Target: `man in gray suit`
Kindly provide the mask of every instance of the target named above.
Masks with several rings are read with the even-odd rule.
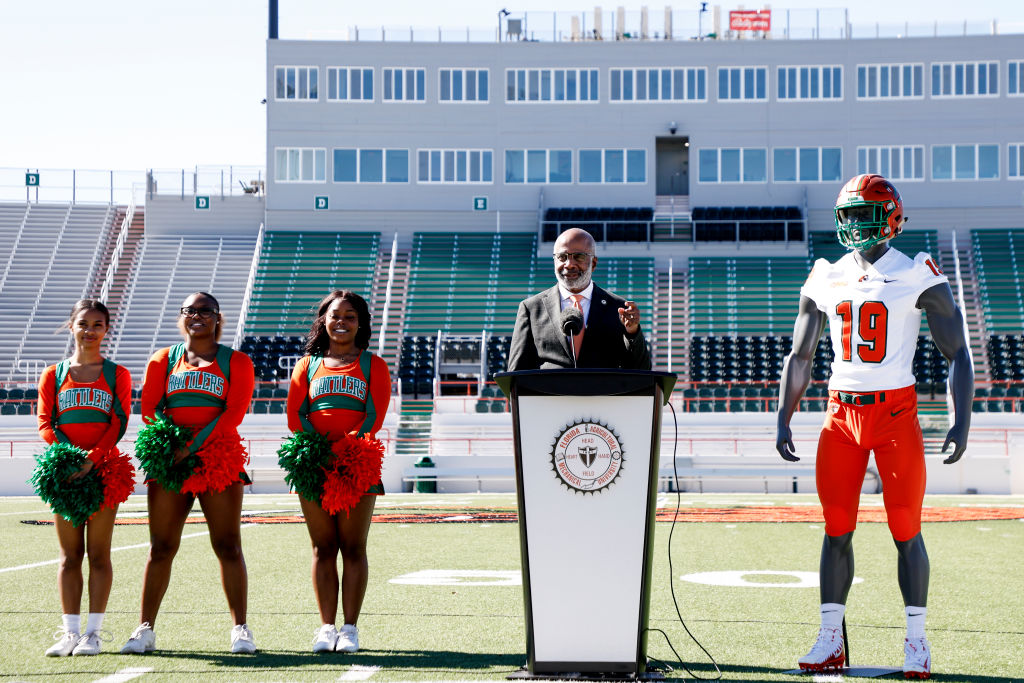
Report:
[[[591,277],[598,263],[595,240],[587,231],[573,228],[561,233],[553,248],[554,270],[558,284],[521,302],[512,338],[507,371],[559,368],[613,368],[651,370],[651,359],[647,343],[640,328],[640,314],[635,302],[625,300],[594,285]],[[584,324],[573,363],[573,338],[563,333],[561,323],[562,310],[573,307],[581,312]]]

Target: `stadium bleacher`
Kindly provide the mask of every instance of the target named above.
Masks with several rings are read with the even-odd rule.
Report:
[[[66,320],[72,304],[87,294],[101,254],[102,236],[113,220],[113,207],[108,205],[22,204],[0,206],[0,278],[0,372],[0,381],[32,381],[46,365],[64,356],[69,348],[69,335],[55,333]]]
[[[380,244],[380,232],[308,232],[270,231],[265,234],[245,327],[245,335],[257,337],[300,336],[307,334],[313,317],[313,307],[332,289],[349,289],[358,293],[369,301]]]
[[[587,231],[599,242],[641,242],[650,241],[652,234],[651,230],[654,217],[654,209],[649,207],[552,207],[545,210],[541,228],[542,240],[546,242],[553,242],[561,232],[571,228],[579,228]]]

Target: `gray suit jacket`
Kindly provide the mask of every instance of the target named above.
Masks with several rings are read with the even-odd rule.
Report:
[[[574,367],[570,343],[560,328],[560,292],[555,286],[520,302],[508,360],[508,371]],[[612,368],[650,370],[652,366],[648,347],[641,329],[631,338],[627,335],[616,310],[625,305],[625,300],[595,285],[582,345],[576,368]]]

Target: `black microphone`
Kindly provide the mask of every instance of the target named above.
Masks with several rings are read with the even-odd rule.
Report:
[[[574,367],[577,367],[577,359],[575,353],[575,348],[572,338],[582,332],[584,325],[582,313],[574,307],[570,306],[562,310],[560,316],[560,326],[562,331],[569,339],[569,347],[573,357]]]
[[[560,326],[563,333],[568,336],[577,336],[583,329],[584,323],[582,313],[574,307],[570,306],[561,311],[560,320]]]

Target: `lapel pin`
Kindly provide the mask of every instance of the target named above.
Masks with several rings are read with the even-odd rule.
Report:
[[[602,298],[601,303],[602,305],[606,305],[607,304],[607,300],[603,299]]]

